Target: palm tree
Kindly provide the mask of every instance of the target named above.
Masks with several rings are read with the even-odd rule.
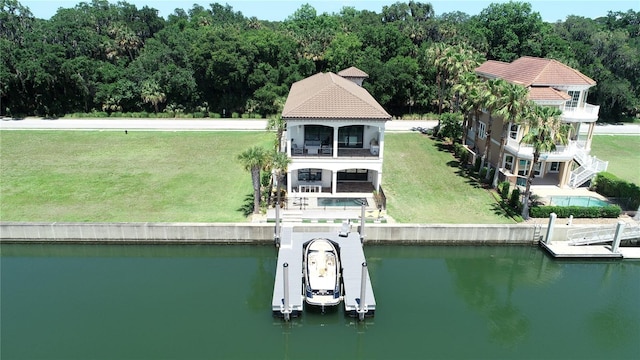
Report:
[[[461,100],[460,103],[460,108],[464,115],[463,126],[463,133],[462,145],[466,144],[466,140],[468,135],[468,132],[471,126],[473,116],[478,114],[477,113],[481,107],[481,105],[478,100],[481,89],[481,84],[477,76],[473,72],[468,72],[460,76],[460,81],[453,87],[453,91],[457,93]]]
[[[283,152],[275,152],[271,157],[269,162],[269,166],[273,171],[274,175],[276,179],[276,189],[277,199],[276,206],[279,206],[281,199],[281,186],[284,176],[287,172],[288,167],[292,160]]]
[[[166,96],[164,92],[162,92],[158,83],[152,80],[147,80],[142,83],[141,95],[143,102],[153,104],[156,114],[158,111],[158,104],[166,101]]]
[[[257,146],[253,146],[242,153],[237,157],[242,163],[244,168],[251,173],[254,192],[254,215],[260,212],[260,172],[267,164],[267,155],[263,147]]]
[[[553,151],[556,149],[556,144],[561,144],[566,145],[568,142],[568,136],[570,125],[560,122],[561,111],[557,108],[545,107],[536,105],[526,119],[529,126],[529,130],[521,140],[521,143],[528,144],[533,147],[533,158],[529,168],[528,176],[526,181],[525,198],[523,204],[522,216],[525,220],[529,218],[529,210],[530,190],[532,182],[534,178],[534,168],[539,160],[541,153]]]
[[[427,56],[431,65],[436,69],[436,85],[438,89],[438,114],[441,114],[443,105],[446,80],[448,76],[447,71],[448,67],[446,63],[446,59],[445,55],[447,51],[448,47],[445,43],[436,43],[427,49]]]
[[[491,79],[486,81],[486,86],[482,95],[483,102],[483,106],[486,110],[488,112],[489,118],[486,130],[485,150],[483,154],[481,166],[484,166],[484,161],[490,159],[491,138],[494,112],[503,106],[503,101],[501,96],[507,83],[504,79]],[[490,172],[487,172],[486,179],[488,179]]]
[[[508,137],[510,123],[513,124],[518,124],[520,123],[525,111],[530,107],[528,97],[528,89],[520,85],[512,83],[506,83],[502,89],[502,107],[495,112],[504,118],[499,151],[498,161],[492,182],[492,187],[496,187],[498,178],[498,170],[501,166],[502,160],[504,156],[504,151]]]
[[[281,147],[283,134],[286,129],[286,121],[282,119],[281,115],[277,115],[277,116],[269,118],[267,122],[266,131],[276,131],[276,140],[275,149],[278,153],[282,151]]]

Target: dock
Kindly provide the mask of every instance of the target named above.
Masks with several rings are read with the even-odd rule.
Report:
[[[351,231],[344,236],[339,236],[338,232],[333,233],[319,232],[294,232],[292,227],[282,227],[278,255],[272,302],[272,313],[274,317],[297,317],[301,315],[304,309],[303,274],[302,264],[303,260],[303,244],[315,238],[326,238],[338,244],[342,268],[343,294],[342,304],[346,315],[364,317],[370,317],[374,315],[376,307],[375,296],[372,288],[368,270],[363,271],[363,265],[366,261],[359,233]],[[361,281],[363,272],[366,280],[364,302],[360,307],[360,295],[363,285]],[[288,309],[285,305],[285,276],[287,279],[287,293]],[[286,262],[288,275],[284,276]]]

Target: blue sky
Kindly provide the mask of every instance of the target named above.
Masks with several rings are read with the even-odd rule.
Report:
[[[303,4],[308,3],[314,7],[318,13],[338,13],[343,6],[352,6],[359,10],[368,10],[380,13],[383,7],[392,4],[399,0],[325,0],[321,1],[275,0],[258,1],[254,0],[189,0],[185,1],[173,0],[126,0],[141,9],[145,5],[159,10],[159,15],[165,18],[177,8],[181,8],[185,10],[191,9],[193,4],[198,4],[206,8],[212,3],[218,2],[222,4],[228,3],[236,11],[240,11],[247,17],[255,16],[262,20],[281,21],[290,15]],[[544,21],[551,22],[564,19],[569,15],[576,15],[593,18],[605,16],[609,10],[616,11],[626,11],[630,9],[640,12],[640,0],[530,0],[533,10],[540,13]],[[431,2],[437,15],[453,11],[461,11],[474,16],[493,2],[508,2],[504,0],[435,0],[422,2]],[[21,0],[21,4],[28,7],[36,17],[47,19],[54,15],[58,8],[72,8],[82,1],[76,0]],[[86,0],[89,4],[92,0]],[[118,1],[110,0],[115,3]]]

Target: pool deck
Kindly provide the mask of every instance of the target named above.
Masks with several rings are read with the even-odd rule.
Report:
[[[556,196],[586,197],[591,197],[599,199],[607,202],[607,198],[601,195],[594,191],[591,191],[587,188],[579,188],[575,189],[567,188],[561,188],[557,186],[553,185],[539,185],[530,187],[533,194],[539,197],[548,201],[551,197]]]

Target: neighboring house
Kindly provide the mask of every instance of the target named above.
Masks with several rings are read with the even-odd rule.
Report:
[[[578,71],[555,60],[531,57],[522,57],[510,63],[489,60],[474,70],[477,75],[487,79],[501,78],[509,82],[521,85],[529,89],[529,99],[542,106],[556,107],[562,110],[561,120],[571,125],[568,145],[558,145],[556,151],[541,154],[539,163],[534,165],[535,176],[534,185],[553,184],[562,187],[578,187],[594,177],[597,172],[606,170],[608,164],[589,155],[595,124],[598,118],[599,106],[586,104],[588,89],[594,86],[596,82]],[[475,119],[475,123],[468,135],[467,143],[471,149],[482,154],[487,140],[491,141],[490,157],[489,162],[494,165],[498,164],[502,174],[501,178],[522,185],[528,174],[533,156],[533,147],[519,142],[527,130],[524,125],[508,123],[508,138],[503,159],[498,159],[504,119],[494,116],[493,121],[491,139],[487,139],[488,114],[484,111],[479,119]],[[474,144],[476,129],[478,133],[478,143]]]
[[[338,73],[319,73],[297,82],[292,85],[281,116],[286,122],[286,134],[282,140],[287,142],[283,148],[291,159],[286,178],[287,192],[293,196],[299,192],[304,192],[306,196],[335,196],[358,193],[371,195],[374,190],[379,190],[382,182],[385,124],[391,117],[373,97],[361,86],[362,81],[369,76],[360,70],[352,67]]]

